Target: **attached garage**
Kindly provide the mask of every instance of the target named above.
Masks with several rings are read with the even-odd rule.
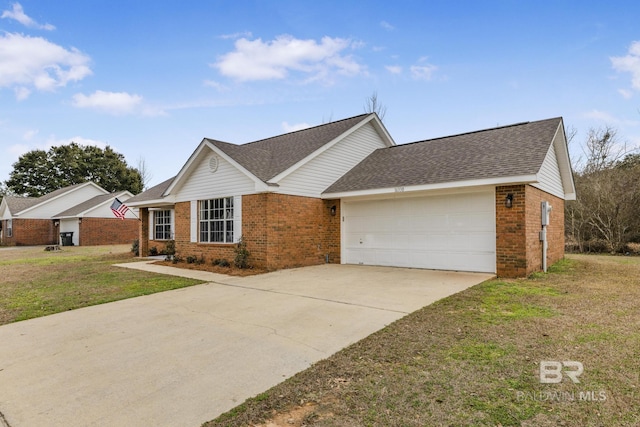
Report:
[[[342,199],[342,246],[343,262],[349,264],[392,266],[496,273],[495,191],[492,187],[488,190],[465,193],[412,197],[400,197],[372,200],[349,201]]]

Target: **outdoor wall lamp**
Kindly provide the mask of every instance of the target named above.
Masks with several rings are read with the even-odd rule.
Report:
[[[335,216],[336,214],[336,205],[334,205],[330,208],[330,212],[331,216]]]
[[[78,221],[79,224],[83,223],[82,222],[82,218],[79,218]]]
[[[54,221],[54,227],[58,227],[59,225],[59,221]]]
[[[508,208],[512,208],[513,204],[513,199],[514,197],[512,193],[510,193],[506,195],[505,202],[505,207]]]

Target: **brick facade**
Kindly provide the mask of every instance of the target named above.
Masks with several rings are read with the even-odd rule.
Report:
[[[79,246],[105,245],[120,244],[132,244],[134,240],[138,238],[138,219],[127,219],[123,220],[116,218],[100,218],[84,217],[79,225]]]
[[[44,245],[52,245],[58,243],[59,227],[55,225],[55,221],[48,219],[28,219],[14,218],[12,221],[12,237],[7,237],[7,220],[3,221],[3,239],[2,244],[11,246]]]
[[[539,239],[539,233],[542,229],[541,222],[541,201],[547,201],[552,205],[553,209],[550,216],[550,223],[547,229],[548,250],[547,255],[547,266],[563,258],[564,254],[564,200],[529,185],[496,186],[496,251],[497,273],[498,277],[524,277],[536,271],[542,271],[542,243]],[[505,199],[508,193],[513,195],[513,204],[511,208],[505,207]]]
[[[327,261],[331,263],[340,263],[340,211],[339,200],[324,200],[313,198],[270,193],[262,193],[242,196],[242,234],[250,254],[250,263],[254,266],[271,270],[321,264]],[[175,219],[174,230],[177,254],[183,257],[190,256],[202,256],[209,262],[215,259],[225,259],[232,262],[235,256],[235,244],[196,243],[190,242],[190,202],[182,202],[175,205]],[[140,255],[145,256],[153,242],[148,240],[148,211],[141,208],[140,237]],[[156,242],[159,250],[164,247],[164,242]],[[332,206],[336,207],[335,215],[331,215]]]

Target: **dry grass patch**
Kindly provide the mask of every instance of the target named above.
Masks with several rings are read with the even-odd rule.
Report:
[[[62,251],[45,252],[43,247],[0,248],[0,324],[4,324],[92,305],[193,285],[202,282],[194,280],[114,267],[112,264],[126,262],[133,259],[129,246],[125,245],[111,246],[81,247],[64,247]]]
[[[447,298],[414,313],[323,361],[211,422],[206,426],[303,426],[640,426],[640,257],[573,256],[553,266],[548,274],[536,274],[524,280],[492,280]],[[565,378],[558,384],[541,384],[539,378],[540,361],[579,361],[585,366],[578,385]],[[305,408],[304,418],[294,418]]]

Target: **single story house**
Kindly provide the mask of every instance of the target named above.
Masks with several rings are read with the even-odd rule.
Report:
[[[204,138],[176,176],[128,200],[128,206],[140,208],[140,254],[145,254],[150,246],[162,247],[165,241],[174,238],[178,254],[203,256],[207,259],[234,259],[234,248],[241,236],[246,243],[252,264],[271,270],[324,263],[338,263],[408,267],[432,269],[489,272],[504,277],[521,277],[540,270],[564,256],[564,201],[575,199],[575,189],[562,118],[533,121],[397,146],[375,113],[358,116],[241,145]]]
[[[109,207],[116,197],[123,202],[133,196],[129,191],[110,193],[91,181],[66,187],[37,198],[25,197],[5,196],[0,204],[0,245],[47,245],[62,244],[61,233],[72,233],[72,244],[81,246],[132,243],[138,236],[138,220],[133,212],[128,212],[124,221],[115,217]]]

